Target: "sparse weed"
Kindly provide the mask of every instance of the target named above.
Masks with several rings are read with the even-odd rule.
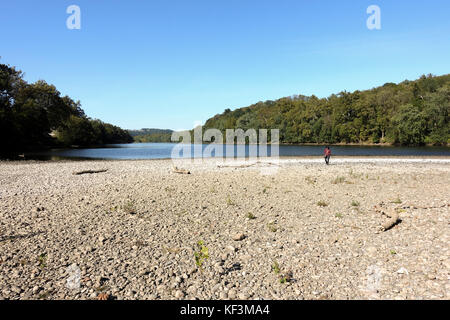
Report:
[[[109,287],[104,285],[105,286],[101,286],[93,289],[98,293],[101,293],[107,290],[108,288],[109,290]]]
[[[346,181],[345,177],[341,176],[340,176],[336,178],[331,182],[334,184],[338,184],[345,183]]]
[[[351,206],[355,207],[359,207],[360,205],[361,204],[357,201],[353,200],[351,203]]]
[[[328,203],[324,202],[326,201],[321,200],[317,202],[317,205],[321,207],[327,207],[328,205]]]
[[[48,254],[44,253],[42,254],[38,257],[39,263],[39,267],[42,269],[44,269],[46,266],[47,255]]]
[[[336,212],[335,217],[339,218],[343,218],[343,217],[342,213],[337,213]]]
[[[124,205],[123,204],[123,209],[125,213],[130,214],[136,214],[137,212],[136,208],[135,210],[135,205],[134,201],[130,200]]]
[[[278,275],[281,271],[279,265],[277,261],[273,261],[272,268],[273,272]]]
[[[48,298],[50,294],[50,293],[46,291],[46,292],[41,293],[38,295],[38,299],[40,299],[44,300]]]
[[[316,178],[309,176],[308,175],[305,179],[308,184],[315,184],[316,182]]]
[[[232,206],[236,204],[232,201],[230,196],[228,194],[226,202],[227,204],[227,206]]]
[[[272,223],[268,223],[267,226],[269,230],[269,231],[274,232],[276,232],[278,229],[275,224],[274,222],[270,222]]]
[[[248,212],[246,216],[248,219],[252,220],[256,219],[256,217],[253,213],[249,212]]]
[[[402,202],[402,200],[398,197],[392,201],[391,202],[391,203],[396,204],[401,204]]]
[[[284,272],[282,273],[281,269],[277,261],[273,261],[272,268],[273,272],[277,275],[281,284],[284,284],[291,281],[292,277],[292,271],[289,271],[285,273]]]
[[[204,270],[202,268],[203,265],[209,257],[209,252],[208,248],[204,245],[204,242],[200,240],[200,241],[197,242],[197,249],[194,253],[195,260],[196,264],[200,271]]]

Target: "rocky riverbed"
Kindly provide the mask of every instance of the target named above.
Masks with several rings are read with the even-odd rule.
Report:
[[[180,169],[190,170],[190,174],[174,173],[171,160],[122,161],[0,162],[0,299],[450,299],[450,164],[449,160],[349,158],[333,159],[330,167],[313,159],[286,159],[276,163],[265,161],[250,164],[242,161],[219,164],[212,159],[199,163],[181,161],[175,165]]]

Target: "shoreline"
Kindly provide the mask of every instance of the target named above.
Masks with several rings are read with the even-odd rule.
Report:
[[[196,158],[188,159],[184,158],[180,159],[165,158],[143,159],[126,159],[76,158],[50,159],[46,160],[34,159],[25,159],[15,160],[0,159],[0,164],[5,163],[11,164],[12,163],[65,163],[90,162],[128,162],[137,161],[141,162],[150,161],[165,161],[184,162],[186,163],[199,161],[206,162],[250,162],[254,161],[267,162],[275,161],[296,163],[323,163],[324,161],[322,156],[280,156],[278,159],[269,157],[263,158],[259,157],[255,159],[245,158],[210,158],[194,159]],[[432,162],[439,163],[450,163],[450,156],[422,156],[417,156],[332,156],[330,163],[371,163],[383,162],[402,163]]]

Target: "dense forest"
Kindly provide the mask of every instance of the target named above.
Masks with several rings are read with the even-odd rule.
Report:
[[[220,130],[241,128],[245,130],[250,128],[259,129],[280,129],[280,143],[318,143],[322,144],[355,143],[361,144],[366,143],[384,143],[408,145],[447,145],[450,141],[449,115],[450,107],[450,75],[438,76],[427,75],[415,81],[405,81],[399,84],[387,83],[380,87],[365,91],[343,92],[320,99],[315,96],[292,96],[273,101],[260,102],[250,106],[232,111],[228,109],[223,113],[207,120],[203,129],[216,128]]]
[[[0,64],[0,133],[2,138],[0,144],[1,152],[22,151],[52,147],[85,146],[113,143],[126,143],[134,141],[129,133],[116,126],[88,118],[81,108],[80,101],[76,102],[66,95],[62,97],[55,87],[41,80],[31,84],[23,80],[23,72],[4,64]]]
[[[171,136],[173,132],[172,130],[168,129],[155,129],[143,128],[145,129],[137,130],[130,130],[128,131],[132,137],[133,137],[135,142],[141,143],[146,142],[171,142]]]

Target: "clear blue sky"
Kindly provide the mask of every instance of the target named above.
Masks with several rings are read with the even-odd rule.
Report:
[[[244,107],[256,102],[296,94],[324,96],[344,90],[368,89],[386,83],[418,78],[422,74],[434,73],[438,75],[450,73],[450,0],[415,1],[411,0],[300,0],[284,1],[216,0],[200,1],[192,0],[128,1],[94,0],[17,0],[11,1],[1,0],[0,5],[0,50],[1,62],[16,66],[26,73],[25,79],[31,83],[41,78],[55,85],[62,93],[82,102],[83,109],[89,116],[130,129],[149,127],[180,129],[192,128],[195,121],[203,121],[227,108]],[[81,30],[67,30],[66,25],[66,8],[73,3],[81,7]],[[381,30],[367,30],[367,6],[375,4],[381,8]]]

